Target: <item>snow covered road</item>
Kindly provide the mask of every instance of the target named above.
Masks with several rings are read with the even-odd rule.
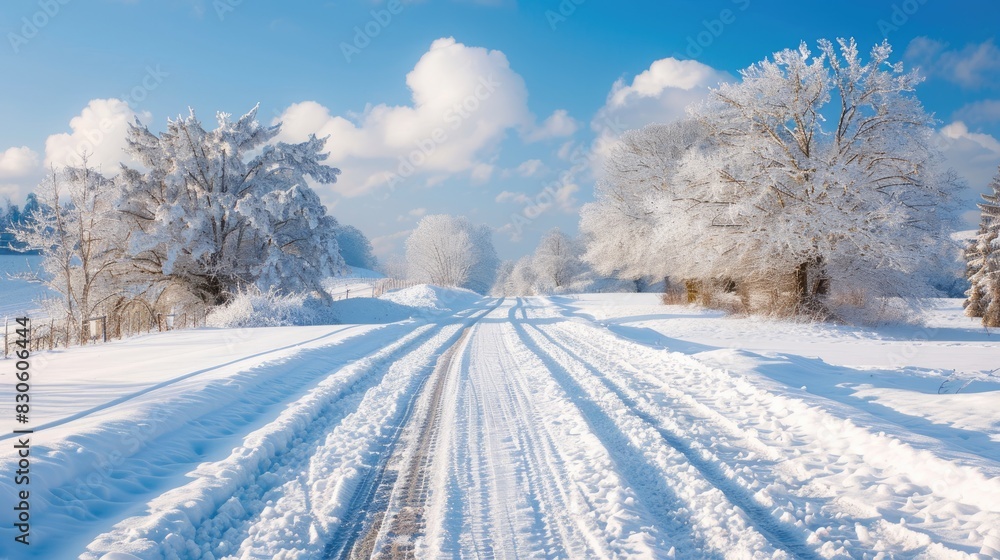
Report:
[[[587,558],[987,558],[1000,554],[1000,464],[991,449],[940,436],[950,434],[893,421],[893,417],[777,381],[752,369],[724,369],[698,358],[651,345],[575,312],[555,298],[484,300],[455,316],[381,326],[312,328],[297,335],[304,347],[293,351],[276,344],[277,357],[243,349],[246,361],[231,360],[210,372],[164,376],[162,381],[66,410],[38,435],[37,469],[49,495],[34,519],[38,539],[29,556],[49,558],[344,558],[348,557]],[[153,426],[126,453],[108,442],[127,434],[124,423]],[[20,554],[4,532],[0,553]],[[110,449],[121,455],[109,468],[106,460]]]

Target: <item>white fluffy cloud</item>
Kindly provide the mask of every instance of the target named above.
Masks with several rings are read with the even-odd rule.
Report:
[[[926,37],[917,37],[910,42],[904,55],[904,59],[911,64],[919,67],[927,77],[938,77],[958,84],[967,88],[977,88],[986,85],[997,85],[1000,81],[1000,50],[991,39],[979,44],[970,44],[961,49],[949,49],[949,44]]]
[[[969,190],[962,195],[963,218],[967,227],[973,227],[979,222],[979,214],[974,205],[981,200],[979,194],[987,192],[987,186],[990,180],[997,172],[1000,161],[1000,141],[988,134],[971,132],[963,121],[955,121],[942,128],[938,133],[938,141],[948,165],[954,168],[969,184]]]
[[[535,175],[544,169],[544,165],[542,161],[538,159],[532,159],[522,162],[515,170],[515,172],[522,177],[530,177]]]
[[[25,177],[37,171],[39,164],[39,158],[38,154],[26,146],[12,147],[0,153],[0,179],[9,179]]]
[[[579,123],[569,115],[567,111],[562,109],[557,110],[538,126],[529,131],[524,135],[524,139],[529,142],[532,142],[555,138],[565,137],[573,135],[579,128]]]
[[[615,144],[621,133],[653,123],[667,123],[683,117],[689,105],[702,101],[708,96],[709,89],[733,78],[730,74],[693,60],[680,60],[670,57],[653,62],[648,69],[634,77],[629,85],[622,77],[612,85],[605,104],[591,121],[591,127],[599,137],[589,149],[587,169],[595,176],[600,176],[606,155]]]
[[[330,162],[344,170],[334,190],[344,195],[358,195],[386,185],[395,186],[422,174],[475,172],[481,179],[488,168],[482,167],[509,129],[532,130],[533,118],[527,108],[527,92],[523,79],[511,69],[505,55],[499,51],[463,45],[451,38],[436,39],[405,79],[412,96],[412,105],[394,106],[382,104],[367,107],[363,113],[349,118],[332,115],[326,107],[312,101],[293,104],[278,119],[283,122],[282,141],[301,141],[309,135],[329,136],[326,147],[331,153]]]
[[[55,134],[48,137],[45,146],[45,165],[58,167],[82,164],[82,155],[87,153],[89,165],[96,168],[109,175],[116,173],[119,162],[135,163],[125,152],[127,125],[135,119],[137,115],[126,102],[119,99],[94,99],[89,102],[79,115],[72,118],[69,124],[72,132]],[[150,117],[148,113],[143,113],[139,119],[148,121]]]
[[[693,60],[680,60],[670,57],[654,61],[649,68],[638,75],[628,85],[623,78],[614,83],[605,104],[592,121],[592,128],[599,133],[611,129],[629,129],[641,127],[647,124],[668,122],[684,116],[687,106],[705,98],[709,88],[731,79],[730,75]]]

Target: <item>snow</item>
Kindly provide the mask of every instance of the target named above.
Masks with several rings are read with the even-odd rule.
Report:
[[[27,273],[33,273],[39,271],[43,257],[36,255],[0,255],[0,292],[4,297],[4,301],[0,305],[0,316],[14,317],[27,312],[33,312],[32,317],[37,317],[37,299],[53,295],[45,285],[25,280],[17,276]]]
[[[32,558],[139,559],[162,558],[321,558],[335,543],[368,542],[373,554],[399,549],[423,557],[455,556],[709,558],[990,558],[1000,549],[1000,376],[996,372],[1000,336],[961,316],[958,300],[937,300],[927,307],[925,326],[892,325],[873,329],[725,316],[696,307],[660,305],[657,294],[593,294],[495,300],[464,290],[419,285],[382,296],[346,300],[355,316],[378,315],[382,307],[410,312],[394,323],[175,331],[35,356],[32,420]],[[0,557],[24,557],[9,525],[0,526]],[[0,370],[1,398],[10,403],[11,367]],[[0,453],[0,472],[9,473],[15,457],[7,444]],[[0,484],[0,503],[11,503],[13,484]]]
[[[481,295],[470,290],[451,288],[443,288],[427,284],[418,284],[418,285],[393,292],[384,295],[379,299],[418,309],[428,314],[437,314],[453,312],[469,307],[482,299]]]

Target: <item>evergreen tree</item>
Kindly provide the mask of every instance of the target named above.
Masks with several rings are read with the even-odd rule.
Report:
[[[984,327],[1000,327],[1000,168],[990,184],[992,193],[982,195],[984,202],[978,205],[982,216],[978,235],[966,250],[967,270],[970,287],[967,293],[968,298],[965,303],[966,315],[973,317],[981,317]]]

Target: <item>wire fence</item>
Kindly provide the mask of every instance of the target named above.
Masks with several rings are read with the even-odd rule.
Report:
[[[150,333],[202,327],[206,326],[208,310],[198,310],[169,313],[157,312],[147,305],[133,301],[102,315],[90,317],[82,321],[56,318],[30,313],[31,329],[29,340],[29,350],[36,351],[104,343]],[[406,280],[389,278],[344,278],[326,287],[334,301],[358,298],[377,298],[388,292],[413,286],[417,283]],[[3,338],[3,357],[7,358],[13,349],[13,343],[17,338],[14,334],[17,329],[16,319],[22,315],[9,315],[4,317]]]
[[[123,339],[144,334],[205,326],[207,312],[160,313],[136,310],[87,318],[82,321],[63,319],[59,320],[49,317],[31,317],[31,330],[29,340],[29,349],[33,351],[48,350],[108,342],[115,339]],[[16,328],[15,317],[6,316],[4,320],[3,337],[3,357],[7,358],[12,349]]]

